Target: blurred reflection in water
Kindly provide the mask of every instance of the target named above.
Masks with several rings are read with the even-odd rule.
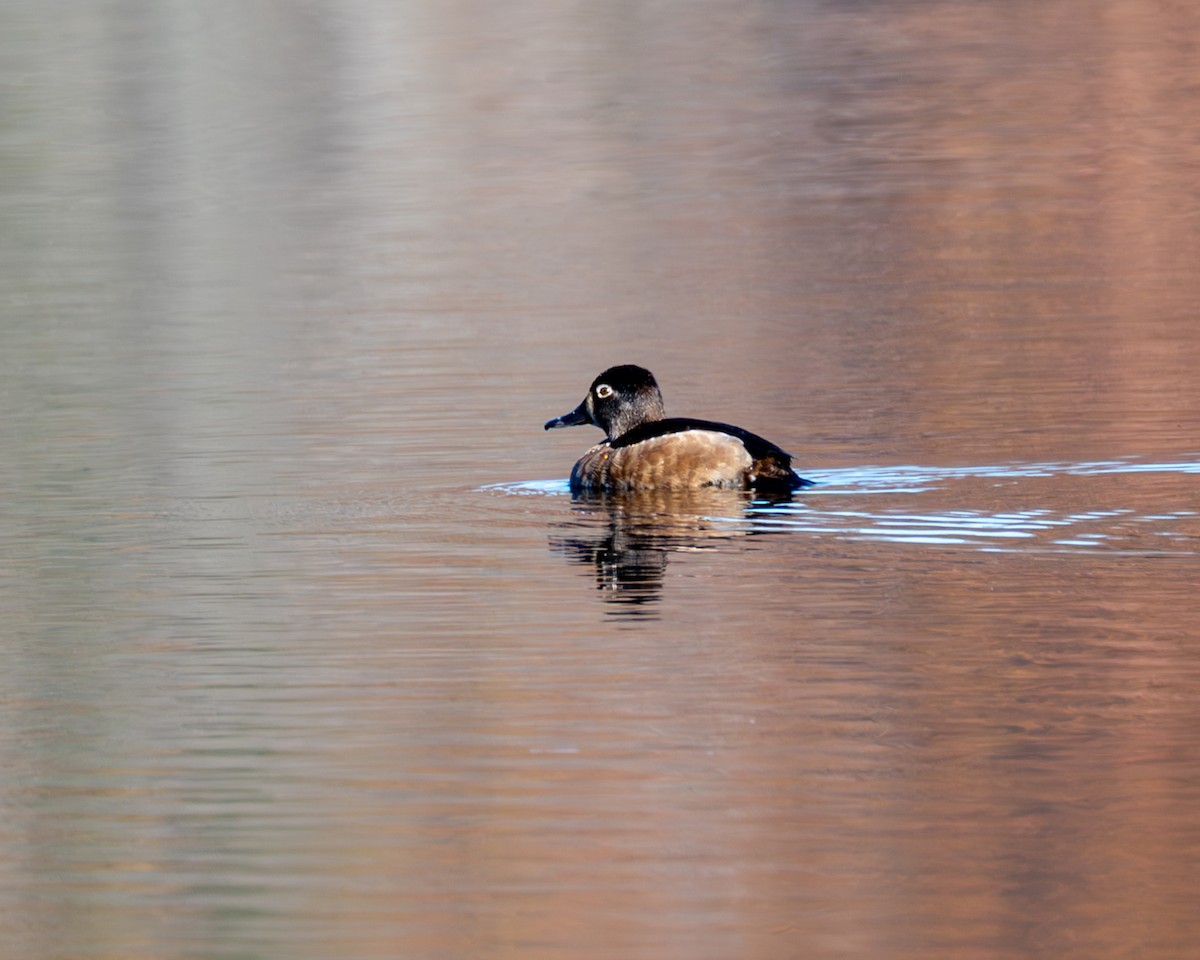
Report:
[[[0,654],[0,933],[7,958],[652,957],[1175,960],[1200,942],[1200,778],[1196,610],[1200,380],[1195,10],[1146,0],[979,3],[428,3],[163,4],[0,4],[0,401]],[[580,438],[545,435],[540,425],[597,370],[622,361],[655,369],[672,409],[741,424],[781,444],[821,486],[778,504],[727,494],[573,502],[565,487]]]
[[[1200,557],[1200,510],[1178,508],[1191,501],[1174,482],[1172,505],[1156,499],[1147,502],[1142,486],[1127,486],[1119,505],[1109,506],[1092,494],[1089,509],[1065,514],[1050,505],[1063,495],[1067,478],[1158,473],[1181,477],[1200,471],[1199,462],[1145,463],[1127,461],[1085,464],[1019,464],[965,468],[881,468],[823,472],[819,487],[768,499],[749,492],[703,490],[682,492],[660,491],[572,496],[572,519],[555,525],[550,548],[575,563],[593,568],[597,587],[617,615],[653,615],[661,595],[670,554],[731,549],[731,540],[789,533],[813,537],[945,546],[1026,553],[1067,553],[1082,549],[1134,556]],[[564,483],[497,484],[494,491],[520,495],[565,496]],[[1012,487],[1005,507],[994,490],[994,478],[1008,478]],[[932,504],[917,494],[937,493]],[[979,503],[990,503],[991,510],[977,509]],[[743,542],[735,550],[752,549]]]
[[[650,491],[619,494],[575,495],[574,520],[560,524],[550,540],[550,548],[577,564],[593,567],[597,586],[619,615],[646,615],[654,610],[649,605],[659,600],[670,553],[720,548],[723,541],[770,532],[753,527],[753,518],[764,506],[792,501],[786,493],[769,500],[755,500],[753,494],[726,490],[699,490],[695,491]],[[739,519],[749,522],[749,526],[737,524]]]

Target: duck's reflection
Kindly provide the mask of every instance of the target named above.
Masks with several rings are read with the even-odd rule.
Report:
[[[654,615],[654,605],[660,600],[669,557],[671,553],[718,549],[724,544],[769,531],[753,524],[755,514],[792,499],[787,492],[769,499],[748,491],[708,490],[575,494],[571,522],[564,522],[549,541],[550,549],[565,556],[569,562],[593,568],[597,588],[606,602],[616,605],[610,612],[624,616]]]

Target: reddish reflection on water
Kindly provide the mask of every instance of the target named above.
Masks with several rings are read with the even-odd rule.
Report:
[[[0,927],[5,957],[556,957],[1176,958],[1200,941],[1200,780],[1195,595],[1200,533],[1200,369],[1195,54],[1200,25],[1187,4],[1036,3],[520,5],[362,3],[206,13],[97,4],[66,19],[32,7],[3,15],[0,79],[5,91],[0,372],[4,559],[0,699]],[[672,413],[729,420],[781,442],[822,485],[786,503],[762,503],[737,494],[573,502],[561,481],[590,437],[539,429],[601,368],[636,361],[655,370]]]

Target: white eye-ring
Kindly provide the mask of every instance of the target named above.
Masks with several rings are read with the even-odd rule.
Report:
[[[610,397],[614,394],[614,390],[609,384],[599,384],[595,389],[595,394],[598,399],[606,399]]]

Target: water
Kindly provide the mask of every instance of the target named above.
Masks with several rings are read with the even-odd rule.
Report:
[[[7,958],[605,957],[1170,958],[1189,956],[1200,933],[1197,580],[1200,569],[1200,355],[1194,70],[1200,18],[1183,4],[689,4],[613,6],[374,4],[315,5],[9,4],[0,16],[1,435],[0,928]],[[780,503],[724,491],[574,501],[564,479],[595,430],[540,430],[617,361],[654,369],[671,413],[732,421],[780,443],[819,485]]]

